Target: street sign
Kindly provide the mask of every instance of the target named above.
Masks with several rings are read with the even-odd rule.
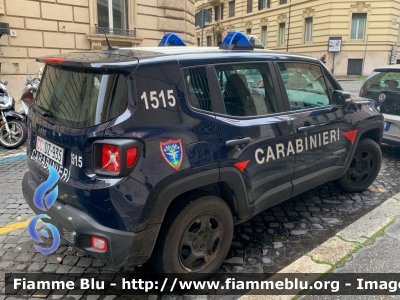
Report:
[[[341,51],[342,43],[342,37],[329,37],[328,50],[328,52],[339,52]]]
[[[200,12],[195,15],[195,18],[196,26],[199,26],[200,28],[204,28],[208,26],[211,22],[212,20],[211,13],[206,9],[202,9]],[[204,24],[203,21],[203,15],[204,17]]]

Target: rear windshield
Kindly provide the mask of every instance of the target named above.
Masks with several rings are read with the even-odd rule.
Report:
[[[364,85],[363,90],[363,96],[374,100],[380,104],[380,112],[388,114],[400,115],[400,72],[392,71],[386,71],[388,72],[381,71],[379,72],[375,71],[368,77]]]
[[[100,124],[119,116],[126,110],[128,102],[128,95],[127,82],[125,76],[118,74],[111,74],[97,73],[60,68],[51,66],[47,66],[39,88],[35,103],[35,110],[53,122],[71,128],[84,128]]]

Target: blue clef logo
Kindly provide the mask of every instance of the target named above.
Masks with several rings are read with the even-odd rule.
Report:
[[[52,166],[48,165],[49,172],[49,176],[47,180],[39,186],[35,192],[34,196],[33,201],[36,207],[43,211],[47,211],[55,202],[57,198],[58,194],[58,185],[50,192],[46,196],[46,194],[58,181],[59,177],[58,173]],[[53,245],[49,248],[43,248],[36,245],[35,247],[40,253],[44,254],[48,254],[52,253],[57,250],[60,244],[60,235],[56,227],[49,223],[44,222],[44,225],[48,227],[53,237]],[[36,225],[40,219],[52,219],[46,214],[40,214],[32,219],[28,226],[28,231],[32,239],[39,243],[45,243],[38,235],[36,231]],[[41,229],[41,232],[44,237],[49,238],[49,234],[45,229]]]

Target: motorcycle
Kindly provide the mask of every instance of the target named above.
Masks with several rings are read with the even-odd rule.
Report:
[[[38,73],[33,77],[32,77],[28,75],[26,77],[26,83],[22,93],[21,100],[22,107],[18,112],[26,117],[30,108],[34,102],[35,97],[40,83],[42,72],[43,74],[43,69],[41,66]]]
[[[7,81],[1,82],[0,80],[0,117],[1,115],[0,124],[0,144],[4,147],[10,149],[15,149],[19,147],[25,143],[27,139],[28,135],[27,128],[25,124],[25,116],[15,112],[15,101],[13,97],[7,92],[6,86],[8,82]]]

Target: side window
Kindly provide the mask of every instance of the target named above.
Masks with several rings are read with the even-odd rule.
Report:
[[[212,108],[209,88],[207,75],[205,67],[198,67],[196,68],[184,69],[183,72],[184,76],[184,80],[186,88],[187,99],[192,107],[211,112]]]
[[[319,66],[305,63],[289,62],[291,63],[278,63],[280,71],[287,93],[290,104],[292,110],[298,110],[316,107],[326,106],[330,104],[329,92],[326,86],[322,70]]]
[[[245,63],[247,64],[219,65],[215,66],[227,114],[233,116],[253,116],[270,114],[278,112],[277,101],[274,87],[270,71],[268,65],[259,63],[255,64]]]

